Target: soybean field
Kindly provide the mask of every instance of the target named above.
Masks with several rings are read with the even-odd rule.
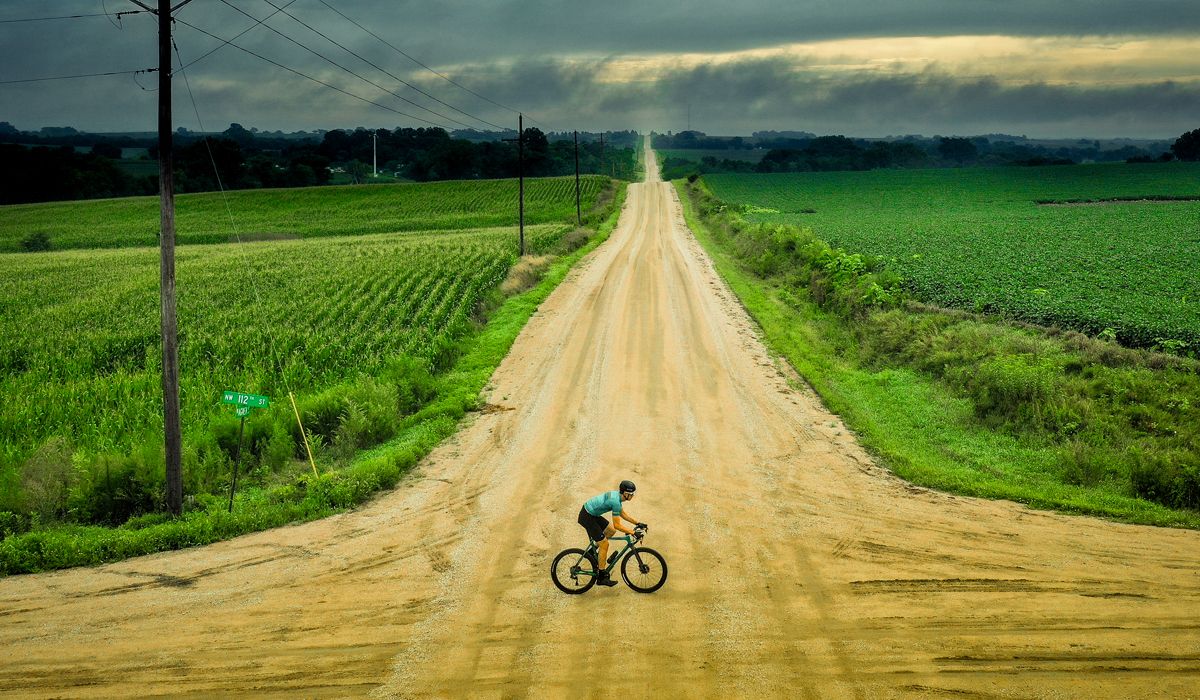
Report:
[[[177,242],[181,244],[230,242],[245,239],[333,236],[410,231],[462,229],[517,225],[518,181],[509,179],[385,185],[317,187],[179,195],[176,199]],[[20,251],[31,235],[45,235],[50,249],[157,246],[158,197],[129,198],[6,206],[0,221],[0,252]],[[571,177],[526,179],[526,222],[533,224],[565,221],[575,216],[575,180]],[[581,198],[584,211],[591,209],[608,180],[594,175],[581,178]]]
[[[797,224],[812,229],[817,236],[848,251],[884,257],[918,299],[941,306],[996,313],[1025,321],[1114,336],[1125,344],[1188,351],[1200,347],[1200,164],[1170,163],[816,173],[707,175],[704,180],[718,198],[739,205],[752,222]]]

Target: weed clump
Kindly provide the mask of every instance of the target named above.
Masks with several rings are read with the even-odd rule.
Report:
[[[871,310],[894,308],[906,299],[900,276],[887,268],[887,260],[834,248],[816,237],[811,230],[783,224],[753,224],[742,218],[736,210],[710,194],[700,182],[689,186],[689,191],[711,230],[729,245],[754,274],[764,278],[782,277],[791,286],[805,289],[809,298],[823,308],[853,317],[860,316]]]
[[[51,241],[48,233],[44,232],[35,232],[26,236],[20,240],[20,249],[25,252],[39,252],[51,250]]]

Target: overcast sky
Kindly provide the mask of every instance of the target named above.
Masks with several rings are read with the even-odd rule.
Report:
[[[1010,133],[1041,137],[1172,137],[1200,126],[1200,0],[1099,0],[1048,3],[1043,0],[850,0],[638,2],[395,0],[195,0],[178,12],[176,42],[184,65],[223,45],[200,29],[227,40],[250,27],[248,32],[185,70],[197,108],[179,74],[175,82],[175,124],[191,129],[223,130],[233,121],[263,130],[444,125],[448,128],[515,126],[517,108],[548,130],[681,130],[690,127],[709,133],[734,135],[769,129],[863,136]],[[0,4],[0,81],[138,69],[156,66],[156,24],[151,14],[30,22],[5,20],[138,9],[126,0],[10,0]],[[91,131],[148,130],[155,128],[155,75],[114,76],[0,85],[0,119],[23,129],[68,125]],[[450,83],[394,50],[399,49],[487,100]],[[237,48],[251,52],[345,91],[340,93]],[[393,44],[394,49],[339,16],[332,7]]]

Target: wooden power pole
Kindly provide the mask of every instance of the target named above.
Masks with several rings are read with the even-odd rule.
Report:
[[[578,130],[574,131],[574,147],[575,169],[575,174],[576,184],[575,182],[577,213],[577,225],[581,225],[580,185],[579,155],[578,142]]]
[[[501,139],[507,142],[516,141],[518,145],[518,162],[519,196],[519,255],[523,257],[526,252],[524,230],[524,189],[523,166],[523,142],[524,138],[523,127],[523,114],[519,114],[518,131],[517,139]]]
[[[175,285],[175,225],[173,180],[172,115],[171,0],[159,0],[159,68],[158,135],[160,166],[160,205],[161,237],[160,241],[162,360],[163,368],[164,434],[166,469],[167,505],[172,514],[180,516],[182,508],[181,435],[179,393],[179,377]]]
[[[158,142],[160,175],[160,283],[164,435],[167,506],[174,516],[182,513],[181,438],[175,280],[175,224],[173,182],[172,123],[172,60],[171,53],[172,13],[192,0],[182,0],[172,7],[170,0],[159,0],[157,10],[137,0],[131,0],[137,5],[157,15],[159,32]]]
[[[524,138],[523,125],[523,114],[519,114],[518,152],[519,194],[519,234],[520,238],[519,253],[522,258],[526,253],[524,230],[524,189],[523,166],[523,142]]]

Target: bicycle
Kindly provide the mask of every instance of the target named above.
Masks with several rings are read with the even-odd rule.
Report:
[[[650,548],[638,546],[648,529],[640,524],[633,535],[608,538],[612,541],[625,543],[625,547],[610,555],[605,571],[610,574],[619,560],[622,578],[629,587],[638,593],[652,593],[664,586],[667,576],[667,564],[661,554]],[[571,548],[565,549],[556,556],[551,566],[551,577],[557,587],[566,594],[582,594],[594,586],[597,579],[597,542],[590,540],[587,549]]]

